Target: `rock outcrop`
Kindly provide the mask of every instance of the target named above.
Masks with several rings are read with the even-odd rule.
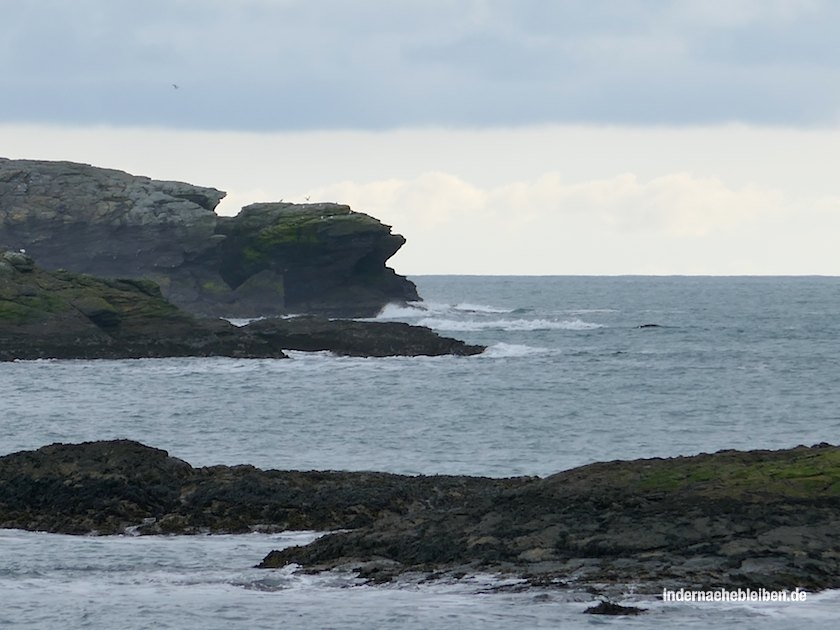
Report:
[[[47,272],[36,266],[32,258],[21,252],[0,252],[0,360],[52,358],[73,359],[193,356],[226,356],[246,358],[283,358],[285,349],[326,350],[359,356],[470,354],[481,352],[484,348],[441,337],[428,328],[381,322],[334,321],[318,318],[262,320],[240,328],[224,320],[194,317],[165,300],[155,282],[138,279],[102,279],[66,271]]]
[[[37,267],[31,258],[18,252],[0,252],[0,360],[52,358],[124,358],[190,356],[285,357],[282,349],[262,339],[250,336],[224,320],[198,319],[179,309],[163,298],[157,285],[147,280],[132,279],[112,280],[64,271],[47,272]]]
[[[712,589],[716,588],[819,589],[840,587],[840,447],[824,445],[779,451],[721,452],[712,455],[593,464],[521,485],[453,510],[415,509],[403,517],[382,519],[370,526],[325,537],[305,547],[272,552],[263,560],[262,567],[279,567],[294,562],[315,569],[375,567],[380,580],[408,571],[505,570],[527,577],[535,584],[633,584],[637,592],[661,592],[662,588]]]
[[[631,585],[638,592],[661,593],[661,588],[713,588],[820,589],[840,587],[840,446],[821,445],[777,451],[722,452],[688,457],[597,463],[547,477],[499,479],[459,476],[407,476],[369,472],[325,472],[263,471],[250,466],[194,468],[160,450],[122,440],[71,445],[58,444],[0,457],[0,526],[68,533],[174,533],[353,529],[324,536],[310,545],[271,552],[260,565],[267,569],[297,562],[308,570],[349,569],[377,583],[407,572],[460,576],[473,571],[502,571],[522,576],[538,586]]]
[[[77,163],[0,159],[0,248],[26,251],[48,269],[63,269],[105,277],[150,278],[160,285],[165,297],[193,314],[244,317],[303,312],[350,317],[372,317],[387,303],[419,299],[413,284],[384,265],[387,261],[406,241],[371,216],[351,211],[348,206],[328,203],[310,204],[271,203],[247,205],[236,217],[219,217],[214,211],[225,192],[179,182],[161,181]]]
[[[503,488],[523,481],[450,476],[412,477],[377,472],[332,472],[264,471],[247,465],[195,468],[163,451],[127,439],[76,444],[56,444],[0,457],[0,527],[77,534],[115,534],[130,528],[138,534],[270,531],[293,529],[326,530],[370,525],[383,516],[405,514],[415,505],[423,504],[443,509],[458,508],[467,500],[498,492]]]
[[[254,321],[245,327],[249,333],[286,350],[313,351],[330,351],[339,355],[373,357],[402,356],[430,356],[449,355],[468,356],[482,353],[487,348],[479,345],[469,345],[459,340],[443,337],[426,327],[397,322],[379,322],[347,320],[332,320],[317,316],[303,316],[287,318],[272,318]]]

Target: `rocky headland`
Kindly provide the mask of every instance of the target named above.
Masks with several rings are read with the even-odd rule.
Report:
[[[107,279],[66,271],[45,271],[37,266],[31,257],[19,252],[0,252],[0,360],[57,358],[62,359],[101,359],[190,356],[223,356],[247,358],[284,358],[284,350],[329,350],[339,354],[362,356],[477,354],[485,349],[480,346],[471,346],[457,340],[441,337],[428,328],[388,322],[333,321],[322,317],[290,318],[271,318],[240,327],[218,318],[199,318],[185,312],[165,299],[154,281],[139,279]]]
[[[214,210],[225,194],[220,190],[178,182],[157,180],[79,163],[0,159],[0,249],[24,250],[48,270],[62,269],[96,276],[151,279],[160,286],[164,297],[193,314],[229,317],[251,317],[295,313],[307,313],[341,317],[373,317],[385,304],[419,299],[414,285],[385,265],[406,240],[372,217],[335,203],[296,204],[283,202],[250,204],[233,217],[218,216]]]
[[[0,526],[68,533],[181,533],[295,529],[344,530],[322,537],[309,545],[269,553],[259,566],[270,568],[296,563],[309,570],[347,569],[378,583],[408,573],[459,576],[476,571],[498,571],[518,575],[539,586],[633,585],[637,592],[661,592],[662,588],[715,588],[820,589],[840,587],[840,446],[821,445],[776,451],[729,451],[686,457],[598,463],[540,478],[495,479],[459,476],[405,476],[381,473],[264,471],[249,466],[196,468],[161,451],[128,440],[52,446],[0,457]]]

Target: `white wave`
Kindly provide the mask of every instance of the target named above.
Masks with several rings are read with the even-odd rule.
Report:
[[[479,357],[496,358],[512,358],[530,356],[538,354],[542,354],[549,351],[547,348],[529,346],[518,344],[511,344],[500,342],[488,347]]]
[[[453,305],[445,303],[419,301],[403,304],[388,303],[374,319],[396,320],[411,319],[433,315],[451,315],[458,316],[464,314],[500,314],[513,312],[513,310],[487,305],[464,302]]]
[[[232,318],[222,317],[221,319],[225,320],[237,327],[241,327],[249,324],[253,322],[265,319],[277,318],[280,319],[290,319],[300,317],[303,315],[294,313],[296,314],[288,314],[265,316],[250,318]]]
[[[438,330],[453,331],[473,331],[492,330],[515,331],[562,330],[581,331],[602,328],[603,325],[578,319],[557,321],[541,319],[504,319],[480,321],[476,320],[461,320],[427,317],[416,323]]]
[[[476,313],[499,314],[512,312],[512,309],[506,309],[485,305],[463,302],[465,303],[459,303],[452,307],[454,310],[472,313]]]
[[[573,309],[566,311],[567,313],[577,315],[593,314],[612,313],[619,312],[615,309],[607,308],[594,308],[590,309]]]
[[[410,319],[427,316],[431,311],[428,304],[421,302],[410,302],[406,304],[399,304],[391,303],[384,306],[375,319],[397,320]]]

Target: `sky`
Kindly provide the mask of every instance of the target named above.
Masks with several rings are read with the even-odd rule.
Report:
[[[390,263],[403,274],[806,274],[839,275],[840,168],[840,2],[824,0],[149,0],[142,3],[123,0],[0,0],[0,157],[78,161],[154,177],[217,187],[228,192],[218,211],[227,215],[254,201],[337,201],[381,219],[409,241]]]

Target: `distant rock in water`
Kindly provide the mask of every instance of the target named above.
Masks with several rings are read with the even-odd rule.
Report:
[[[473,355],[482,353],[486,347],[466,344],[459,340],[443,337],[426,327],[397,322],[378,322],[343,320],[335,320],[314,316],[275,318],[258,320],[244,327],[247,332],[287,350],[316,351],[328,350],[341,355],[370,357],[436,355]]]
[[[419,299],[414,284],[384,265],[406,240],[372,217],[338,204],[258,203],[246,207],[235,217],[219,217],[214,211],[225,192],[174,181],[161,181],[79,163],[0,159],[0,249],[24,250],[47,269],[62,269],[106,277],[151,278],[160,285],[165,298],[194,314],[241,317],[303,312],[349,317],[372,317],[387,303]]]
[[[646,609],[633,606],[625,606],[607,601],[602,601],[598,604],[588,608],[583,613],[590,614],[616,616],[632,616],[644,613]]]

